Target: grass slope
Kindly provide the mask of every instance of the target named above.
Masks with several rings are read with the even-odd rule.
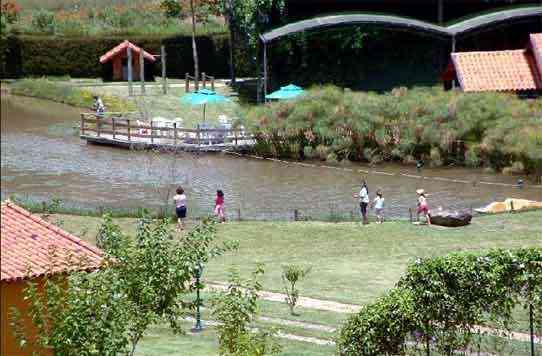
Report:
[[[258,262],[265,263],[264,289],[282,292],[281,264],[296,263],[313,266],[312,273],[299,285],[303,296],[361,304],[370,302],[393,286],[404,272],[408,263],[418,257],[436,256],[459,251],[486,251],[492,248],[513,248],[542,245],[542,210],[524,213],[477,217],[470,226],[454,229],[411,225],[407,222],[389,222],[382,225],[373,224],[365,226],[355,223],[287,222],[253,222],[229,223],[220,226],[219,239],[235,239],[240,241],[240,250],[215,259],[208,265],[204,275],[208,281],[226,281],[229,267],[237,265],[242,272],[248,274]],[[84,233],[82,237],[93,242],[100,219],[65,215],[50,217],[55,221],[60,220],[64,228],[76,234]],[[135,224],[133,219],[116,219],[127,232],[133,233]]]

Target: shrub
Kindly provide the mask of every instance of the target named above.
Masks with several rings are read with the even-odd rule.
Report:
[[[525,168],[522,162],[518,161],[514,161],[512,165],[507,167],[503,168],[503,174],[512,175],[525,173]]]
[[[285,300],[289,307],[291,315],[297,315],[294,313],[294,309],[297,303],[299,296],[299,292],[296,286],[297,282],[298,282],[307,276],[311,272],[311,267],[306,268],[297,265],[291,264],[282,267],[283,271],[281,276],[283,283],[283,287],[285,291],[286,295]]]
[[[304,154],[304,157],[307,159],[313,159],[315,155],[315,149],[313,147],[309,146],[305,146],[303,150]]]
[[[477,153],[478,148],[477,146],[473,146],[469,148],[468,148],[465,153],[465,164],[469,167],[474,167],[472,168],[479,167],[481,164],[481,160]]]
[[[315,157],[323,161],[327,160],[329,149],[327,146],[323,145],[318,145],[315,150]]]
[[[264,271],[261,265],[252,273],[252,278],[249,280],[241,280],[239,273],[235,270],[230,271],[229,286],[227,291],[219,294],[211,299],[211,316],[220,324],[216,327],[219,340],[219,354],[231,356],[255,356],[274,355],[280,353],[281,348],[274,338],[274,332],[269,330],[260,330],[254,334],[250,328],[250,324],[256,317],[258,310],[257,302],[259,297],[258,293],[261,289],[259,278]]]
[[[54,12],[44,9],[37,9],[32,14],[32,26],[42,33],[47,34],[54,34],[56,31],[56,21]]]
[[[432,147],[430,151],[430,165],[433,167],[438,167],[443,165],[443,162],[439,148],[435,147]]]
[[[440,257],[418,259],[409,265],[406,273],[400,280],[395,288],[375,302],[364,307],[357,315],[351,316],[341,329],[337,343],[337,350],[340,355],[364,355],[405,354],[412,334],[419,341],[427,341],[427,353],[430,353],[430,340],[436,346],[439,354],[453,355],[456,350],[468,348],[477,327],[489,321],[501,321],[508,330],[513,317],[513,311],[516,306],[531,307],[536,314],[542,312],[542,249],[534,247],[514,250],[494,250],[482,255],[474,253],[458,253]]]

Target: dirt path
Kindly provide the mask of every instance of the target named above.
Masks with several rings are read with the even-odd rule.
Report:
[[[352,314],[360,311],[363,306],[351,304],[347,304],[331,301],[304,297],[300,297],[297,305],[301,307],[329,311],[339,313]],[[279,319],[275,318],[261,317],[261,321],[266,321],[283,325],[297,326],[309,329],[330,332],[336,332],[334,328],[317,324]],[[476,326],[474,330],[496,336],[506,335],[511,339],[522,342],[530,342],[530,335],[526,333],[516,332],[508,332],[483,326]],[[265,291],[258,292],[260,298],[267,301],[280,302],[284,302],[287,295],[280,293]],[[220,282],[208,282],[205,290],[212,291],[223,291],[227,289],[227,284]],[[535,335],[535,343],[541,343],[541,338]]]
[[[324,346],[331,346],[335,345],[335,342],[331,340],[323,339],[312,337],[301,336],[282,332],[279,331],[277,334],[277,337],[288,340],[306,342]],[[216,326],[221,324],[215,321],[209,320],[202,320],[202,324],[210,326]],[[195,318],[191,317],[188,317],[183,319],[191,322],[195,322]],[[259,329],[253,328],[250,330],[256,331]]]
[[[348,314],[355,313],[361,310],[361,306],[357,305],[340,303],[332,301],[303,297],[299,297],[297,305],[301,307],[322,310]],[[286,295],[281,293],[262,291],[259,294],[260,298],[269,301],[280,302],[284,302]],[[227,284],[220,282],[208,282],[206,290],[213,291],[222,291],[227,290]]]

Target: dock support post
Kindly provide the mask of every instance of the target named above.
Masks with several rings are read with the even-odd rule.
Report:
[[[81,113],[81,117],[80,130],[80,135],[83,136],[85,134],[84,131],[85,128],[84,115],[85,114]]]
[[[131,134],[130,119],[127,119],[127,135],[128,141],[131,141]]]
[[[206,86],[206,83],[207,79],[206,74],[205,72],[202,72],[202,81],[203,87],[205,90]]]
[[[200,143],[200,137],[201,133],[200,129],[200,125],[198,123],[197,128],[197,145],[199,149]]]
[[[166,67],[166,52],[165,47],[163,44],[161,47],[161,54],[162,74],[162,86],[163,94],[167,94],[168,90],[167,80]]]
[[[129,96],[133,96],[132,79],[133,64],[132,61],[132,51],[131,47],[127,47],[127,58],[128,56],[127,62],[128,88],[128,92]]]
[[[153,127],[153,122],[151,119],[150,124],[150,137],[151,145],[154,141],[153,136],[154,138]]]
[[[101,119],[98,115],[96,118],[96,125],[97,133],[97,137],[100,137],[101,135]]]
[[[177,130],[177,123],[175,122],[173,123],[174,135],[174,145],[177,145],[177,139],[178,135]]]
[[[145,72],[144,67],[145,63],[144,60],[143,49],[141,49],[139,54],[140,74],[141,94],[141,95],[145,95],[146,90],[145,89]]]
[[[112,136],[114,140],[116,137],[116,122],[114,117],[112,117],[112,132],[113,130]]]
[[[266,95],[267,97],[267,75],[268,77],[267,70],[267,46],[265,42],[263,44],[263,63],[264,67],[263,69],[264,73],[263,84],[264,85],[263,92],[263,101],[264,103],[267,102]]]

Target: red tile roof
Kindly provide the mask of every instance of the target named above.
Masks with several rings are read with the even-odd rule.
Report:
[[[106,53],[100,57],[100,63],[105,63],[110,60],[114,57],[126,51],[129,46],[135,55],[139,55],[139,53],[142,49],[144,58],[151,62],[155,62],[156,58],[152,55],[139,47],[128,41],[124,40],[122,43],[110,50]]]
[[[78,270],[90,270],[98,268],[102,262],[102,251],[54,225],[31,213],[9,201],[1,203],[1,222],[0,249],[1,281],[11,281],[39,276],[51,273],[60,273]],[[50,256],[54,250],[54,259]]]
[[[452,58],[461,87],[465,92],[478,91],[509,91],[532,90],[542,89],[542,80],[534,58],[527,50],[510,50],[506,51],[480,52],[473,52],[453,53]]]
[[[542,73],[542,33],[537,33],[535,34],[531,34],[530,36],[530,40],[531,48],[535,56],[536,61],[538,66],[539,73]]]

